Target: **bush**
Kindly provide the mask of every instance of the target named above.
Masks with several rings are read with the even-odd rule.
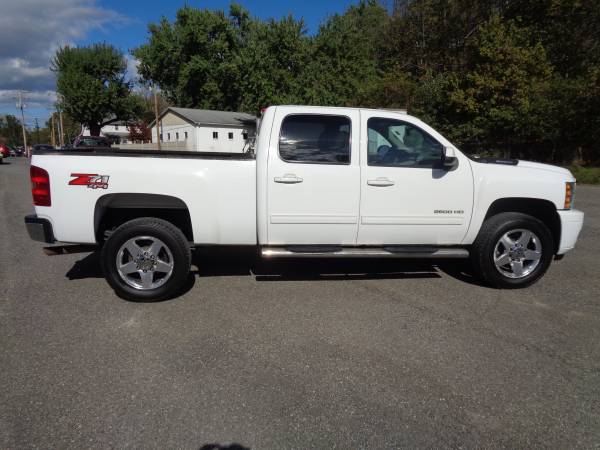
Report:
[[[574,166],[570,166],[569,168],[575,177],[578,184],[600,184],[600,167],[590,167]]]

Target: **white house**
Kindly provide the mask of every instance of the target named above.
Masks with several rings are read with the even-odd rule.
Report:
[[[234,112],[167,107],[159,117],[161,142],[168,144],[168,148],[179,148],[187,150],[209,152],[228,152],[243,153],[247,148],[249,138],[254,137],[257,117],[249,114]],[[152,142],[157,143],[156,125],[154,121],[150,125],[152,129]]]
[[[105,125],[101,128],[100,135],[110,138],[115,144],[125,144],[129,143],[129,133],[128,126],[127,122],[114,119]],[[85,125],[82,129],[82,136],[90,136],[90,131]]]

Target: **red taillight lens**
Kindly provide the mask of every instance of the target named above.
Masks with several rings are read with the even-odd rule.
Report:
[[[33,202],[35,206],[44,206],[49,207],[51,205],[50,182],[48,172],[41,168],[34,166],[30,166],[30,174],[32,189]]]

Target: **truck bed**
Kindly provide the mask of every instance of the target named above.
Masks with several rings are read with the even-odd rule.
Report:
[[[159,196],[182,202],[190,215],[194,244],[256,245],[256,161],[252,154],[137,150],[121,150],[117,148],[75,148],[56,150],[40,150],[33,153],[31,164],[48,172],[50,181],[51,207],[35,206],[37,216],[51,221],[56,241],[86,244],[97,243],[98,217],[105,205],[137,203],[140,209],[159,207],[147,202],[139,202],[140,196]],[[90,177],[101,182],[88,183]]]

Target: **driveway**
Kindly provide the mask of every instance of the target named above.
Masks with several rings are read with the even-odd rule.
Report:
[[[251,250],[203,251],[195,254],[196,271],[184,296],[160,303],[131,303],[118,298],[101,277],[96,253],[45,256],[41,244],[28,239],[22,217],[32,211],[26,158],[12,158],[0,170],[0,449],[40,448],[156,448],[207,449],[509,447],[591,448],[600,445],[600,188],[579,186],[575,205],[588,214],[577,249],[553,265],[541,282],[526,290],[504,291],[487,288],[471,277],[467,265],[455,262],[361,261],[260,263]]]

